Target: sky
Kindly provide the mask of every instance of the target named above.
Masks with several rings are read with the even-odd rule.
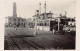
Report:
[[[67,17],[76,17],[76,0],[7,0],[3,0],[2,3],[3,7],[4,11],[3,9],[4,13],[3,11],[4,17],[11,16],[12,16],[13,12],[13,3],[16,2],[17,8],[17,15],[18,17],[27,18],[32,18],[32,17],[35,13],[35,11],[39,9],[39,3],[41,3],[41,13],[45,12],[44,11],[44,5],[45,1],[46,1],[47,6],[46,4],[47,7],[45,8],[47,9],[46,12],[50,12],[50,11],[55,14],[55,16],[59,15],[61,12],[64,16],[65,10],[67,13]]]

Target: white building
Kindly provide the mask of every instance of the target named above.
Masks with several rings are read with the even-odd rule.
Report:
[[[10,16],[6,17],[6,24],[5,25],[9,27],[17,27],[22,26],[20,27],[25,27],[26,19],[20,18],[22,17],[17,17],[16,8],[16,3],[14,1],[13,8],[13,16]]]

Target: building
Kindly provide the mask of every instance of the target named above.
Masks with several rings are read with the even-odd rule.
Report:
[[[53,13],[51,13],[51,10],[50,12],[45,14],[46,13],[39,14],[41,15],[38,14],[33,16],[34,18],[33,18],[35,22],[35,18],[36,16],[37,18],[36,17],[37,22],[37,30],[41,30],[44,31],[42,30],[47,31],[52,31],[53,27],[53,23],[55,26],[56,24],[55,18],[52,17]]]
[[[6,26],[10,27],[17,26],[15,27],[25,26],[25,21],[27,20],[20,17],[12,17],[8,16],[10,17],[6,17]]]
[[[17,17],[16,8],[16,3],[14,1],[13,8],[13,16],[10,16],[6,17],[6,22],[5,26],[10,27],[25,27],[26,19],[19,17]]]
[[[31,18],[27,18],[26,24],[27,22],[26,26],[29,28],[34,28],[34,22]]]
[[[53,29],[53,27],[58,27],[56,26],[57,22],[56,20],[52,15],[54,14],[50,11],[51,12],[46,12],[46,1],[44,5],[45,9],[45,12],[43,13],[41,13],[41,3],[40,6],[40,10],[36,10],[36,13],[33,17],[34,22],[36,20],[37,25],[36,28],[37,30],[48,31],[52,31]]]
[[[65,15],[60,14],[59,16],[55,17],[52,16],[54,15],[51,11],[47,13],[46,10],[46,2],[45,4],[45,12],[44,13],[40,13],[41,11],[41,7],[40,10],[36,10],[36,14],[33,16],[33,20],[34,20],[36,24],[35,23],[36,27],[37,30],[48,31],[53,31],[54,30],[59,31],[63,31],[64,26],[66,25],[67,26],[71,26],[69,25],[74,26],[75,26],[75,19],[68,17],[66,17],[67,12],[65,10]]]

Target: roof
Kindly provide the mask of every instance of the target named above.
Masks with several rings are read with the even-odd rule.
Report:
[[[51,14],[53,15],[53,13],[46,13],[46,15]],[[40,14],[43,15],[45,15],[45,13]]]
[[[51,14],[53,15],[53,13],[46,13],[46,15]],[[43,13],[39,16],[45,15],[45,13]],[[31,16],[34,17],[38,15],[36,15]]]
[[[24,19],[26,18],[16,17],[9,16],[5,18],[13,18],[20,19]]]

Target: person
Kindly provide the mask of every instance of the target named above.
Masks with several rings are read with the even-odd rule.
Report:
[[[55,31],[54,26],[52,32],[54,35]]]
[[[17,27],[14,28],[17,30]]]

